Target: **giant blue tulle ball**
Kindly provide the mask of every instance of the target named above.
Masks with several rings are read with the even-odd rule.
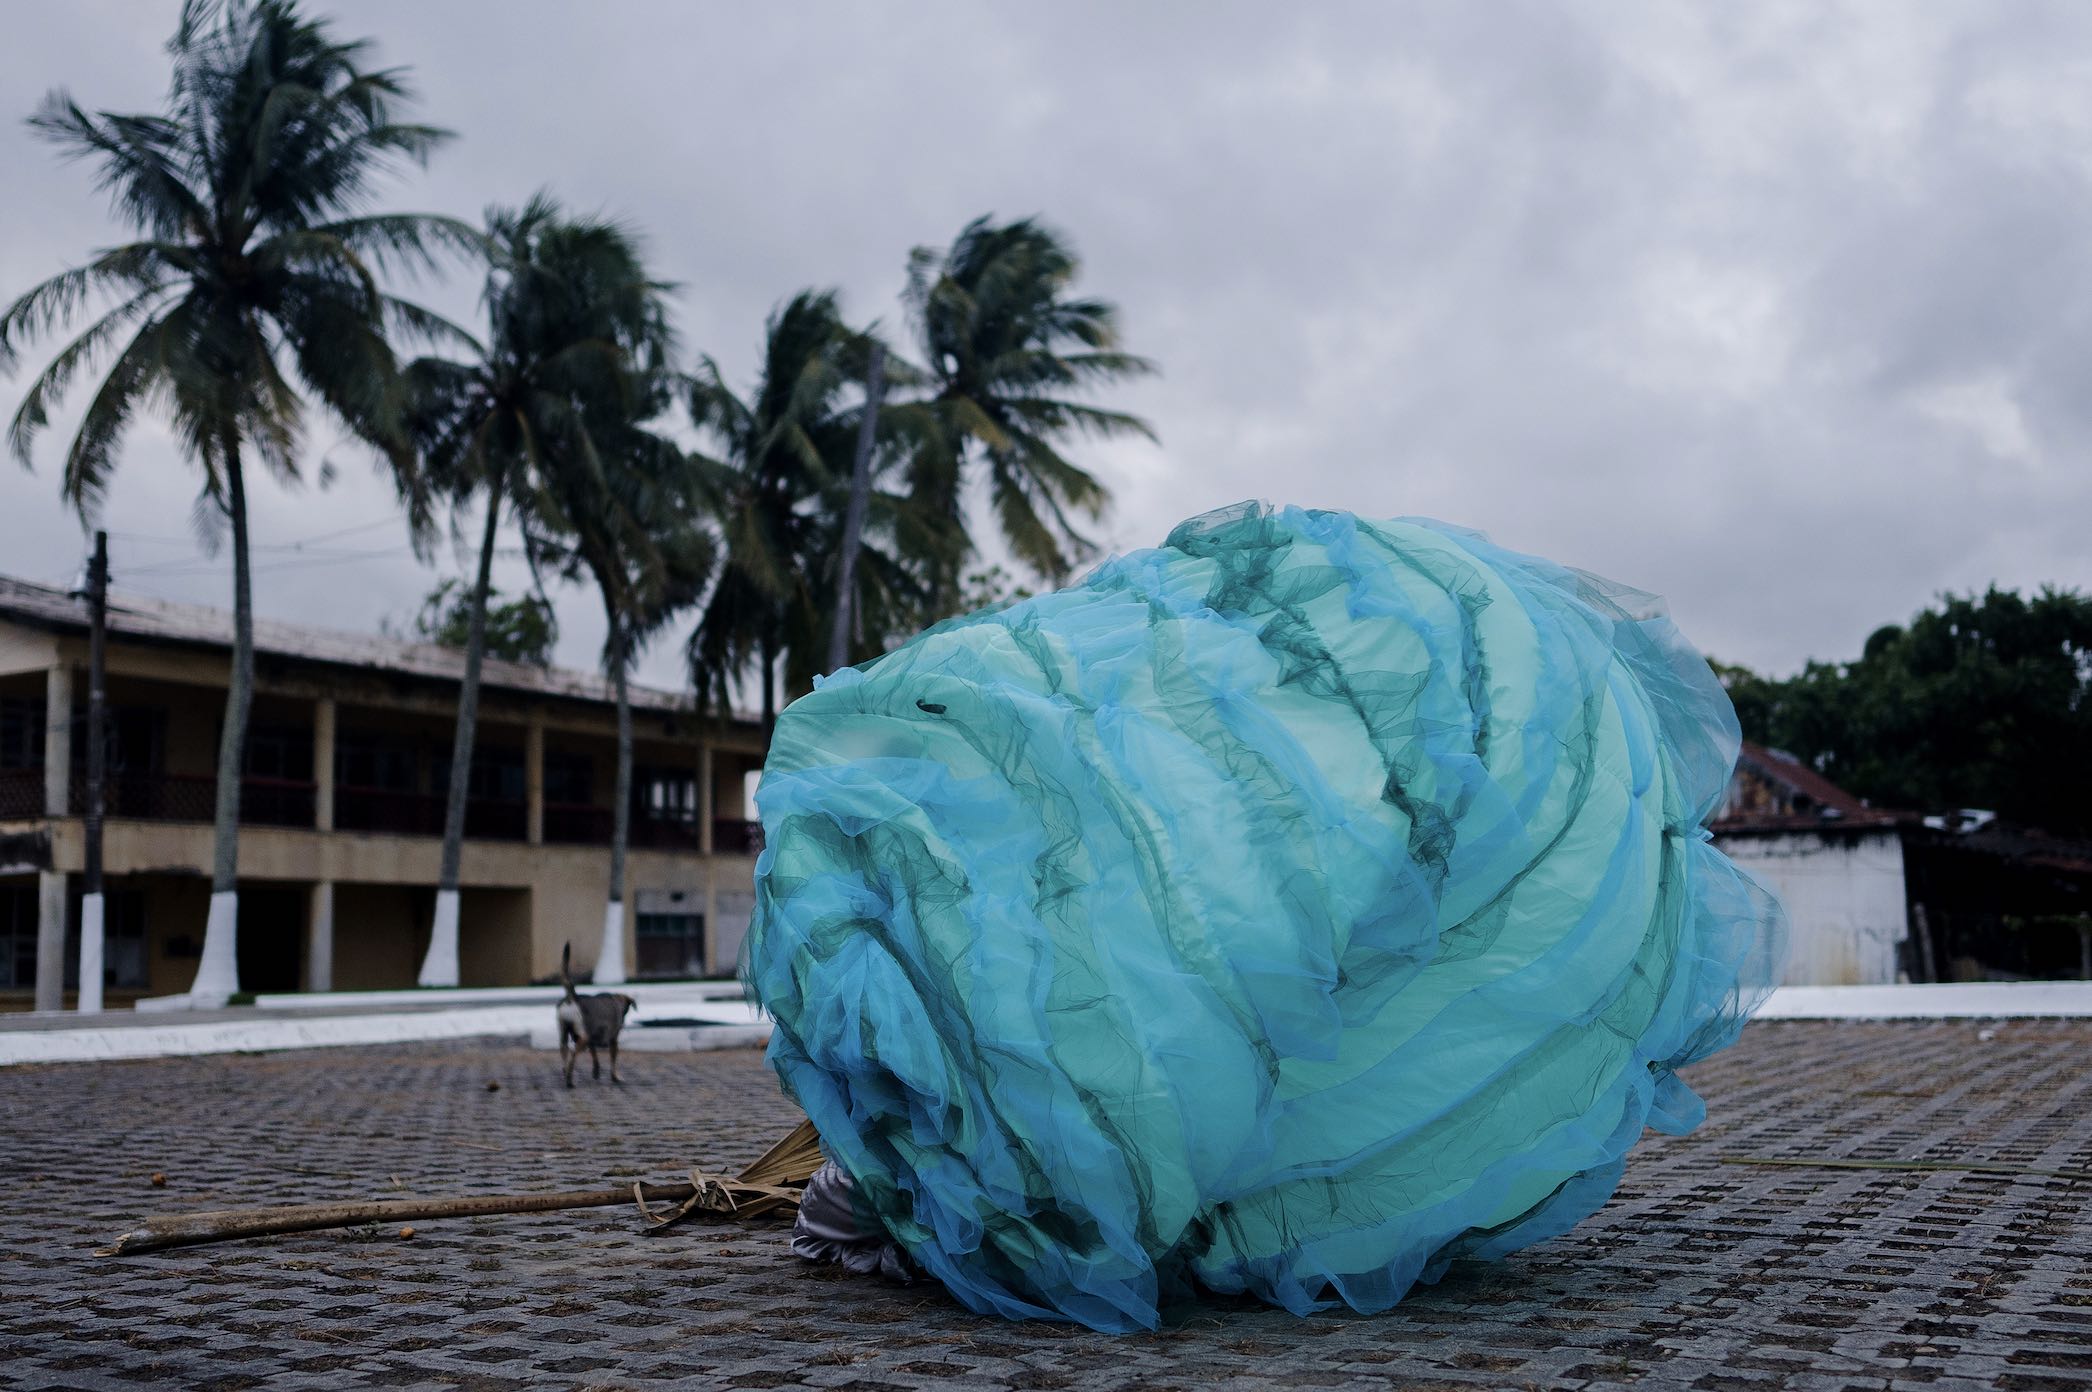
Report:
[[[1704,1109],[1675,1070],[1728,1044],[1775,975],[1782,919],[1772,897],[1713,848],[1705,831],[1739,749],[1734,712],[1710,670],[1648,597],[1435,523],[1247,504],[1184,522],[1162,547],[1114,559],[1072,588],[942,625],[862,669],[840,672],[782,713],[758,796],[766,836],[745,971],[776,1024],[769,1058],[878,1223],[971,1308],[1129,1331],[1203,1290],[1253,1293],[1290,1310],[1386,1308],[1458,1257],[1492,1258],[1564,1230],[1606,1201],[1642,1128],[1688,1131]]]

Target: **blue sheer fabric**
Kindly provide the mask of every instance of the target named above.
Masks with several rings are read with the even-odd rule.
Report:
[[[1075,587],[944,624],[860,670],[841,671],[782,713],[758,796],[765,833],[745,973],[776,1025],[769,1058],[877,1222],[970,1308],[1131,1331],[1199,1291],[1250,1292],[1290,1310],[1384,1310],[1457,1257],[1492,1258],[1564,1230],[1606,1201],[1643,1126],[1686,1132],[1704,1109],[1675,1070],[1728,1044],[1776,974],[1782,919],[1776,901],[1711,846],[1706,830],[1739,749],[1735,715],[1708,667],[1648,597],[1436,523],[1246,504],[1184,522],[1161,547],[1109,561]]]

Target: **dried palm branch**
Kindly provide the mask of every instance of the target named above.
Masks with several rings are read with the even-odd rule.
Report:
[[[224,1210],[150,1218],[97,1254],[116,1256],[251,1237],[451,1217],[543,1212],[609,1206],[635,1200],[657,1230],[698,1212],[744,1219],[796,1207],[802,1187],[822,1162],[816,1132],[805,1121],[731,1179],[693,1169],[690,1182],[549,1193],[352,1202]],[[663,1212],[650,1209],[652,1202],[679,1205]]]

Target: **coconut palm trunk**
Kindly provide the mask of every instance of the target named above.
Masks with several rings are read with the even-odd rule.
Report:
[[[462,850],[475,738],[477,709],[486,635],[486,617],[504,477],[497,471],[487,491],[487,512],[471,604],[465,668],[460,690],[448,783],[438,889],[429,947],[417,978],[422,987],[456,987],[460,981],[459,946],[460,937],[459,902]]]
[[[764,633],[761,644],[762,659],[761,682],[761,717],[766,739],[774,729],[777,711],[776,687],[778,655],[778,646],[774,628]],[[773,627],[778,620],[772,618]]]
[[[234,634],[232,662],[217,767],[212,888],[202,954],[191,990],[192,1005],[221,1006],[240,990],[237,955],[237,889],[239,822],[245,742],[253,685],[252,598],[247,514],[239,437],[228,430],[222,440],[227,491],[226,505],[232,532],[234,583]]]
[[[609,885],[602,940],[592,978],[596,984],[613,985],[627,981],[624,945],[624,901],[626,856],[630,826],[631,792],[633,757],[633,734],[628,681],[629,651],[619,614],[613,610],[610,615],[612,634],[609,667],[615,695],[617,743]]]

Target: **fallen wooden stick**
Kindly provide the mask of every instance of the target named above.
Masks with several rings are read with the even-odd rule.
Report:
[[[665,1222],[647,1207],[654,1202],[685,1204],[672,1215],[677,1219],[699,1210],[746,1218],[797,1202],[794,1186],[802,1186],[822,1161],[817,1136],[805,1121],[732,1180],[694,1172],[704,1183],[635,1184],[613,1188],[533,1194],[366,1201],[224,1210],[150,1218],[97,1255],[119,1256],[251,1237],[440,1218],[532,1213],[618,1205],[636,1201],[651,1222]],[[748,1201],[737,1200],[731,1191],[739,1191]]]
[[[438,1218],[544,1212],[632,1203],[635,1187],[650,1201],[678,1202],[692,1197],[696,1188],[687,1182],[527,1195],[490,1195],[456,1198],[383,1200],[223,1210],[151,1218],[97,1254],[120,1256],[174,1247],[269,1235]]]
[[[2072,1180],[2092,1181],[2092,1171],[1973,1162],[1925,1161],[1904,1161],[1880,1159],[1828,1158],[1811,1159],[1731,1155],[1718,1157],[1724,1164],[1921,1172],[1951,1172],[2061,1178]]]

